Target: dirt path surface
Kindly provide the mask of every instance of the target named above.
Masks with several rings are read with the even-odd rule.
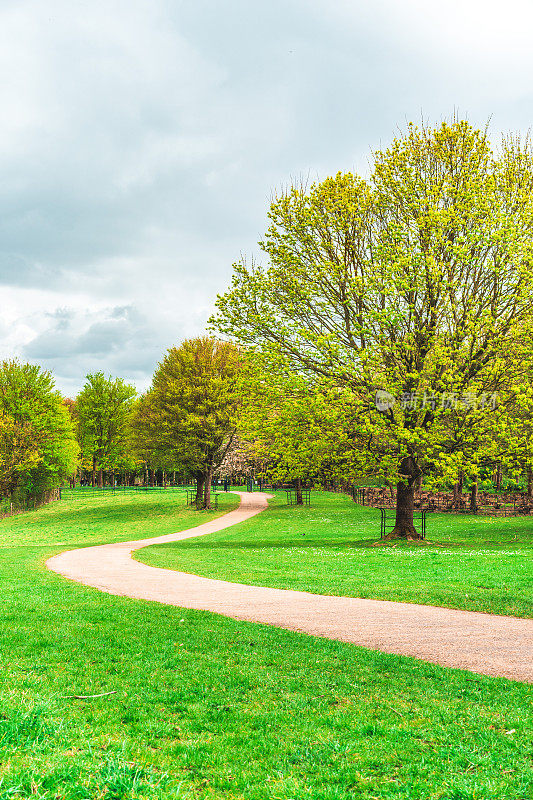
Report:
[[[205,578],[189,574],[147,566],[132,559],[132,552],[150,545],[178,541],[208,534],[232,526],[261,512],[267,505],[267,495],[241,493],[241,503],[238,509],[207,523],[183,532],[147,539],[66,551],[46,562],[49,569],[73,580],[112,594],[222,614],[237,619],[266,624],[359,645],[384,652],[405,655],[446,666],[533,683],[533,620],[493,615],[406,603],[319,595],[298,591],[258,587]]]

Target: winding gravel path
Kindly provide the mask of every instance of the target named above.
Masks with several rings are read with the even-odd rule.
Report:
[[[241,493],[240,508],[219,518],[183,532],[147,539],[66,551],[50,559],[46,567],[60,575],[111,594],[218,613],[237,619],[273,625],[287,629],[356,644],[376,650],[409,656],[446,666],[533,683],[533,620],[405,603],[320,595],[298,591],[259,587],[233,583],[148,566],[132,559],[133,552],[149,545],[177,541],[204,535],[232,526],[259,513],[266,507],[268,495]]]

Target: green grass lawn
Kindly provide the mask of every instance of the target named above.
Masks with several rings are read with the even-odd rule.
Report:
[[[437,514],[427,515],[427,545],[392,542],[378,546],[380,511],[355,505],[347,496],[315,492],[310,508],[287,507],[284,495],[278,494],[267,511],[243,524],[209,536],[179,543],[155,546],[138,552],[136,558],[154,566],[171,568],[215,578],[266,586],[297,589],[318,593],[403,601],[533,618],[533,517],[498,518]]]
[[[187,510],[175,492],[68,500],[0,522],[1,640],[0,799],[33,798],[40,800],[163,800],[226,798],[233,800],[389,800],[517,800],[530,798],[533,788],[531,686],[480,676],[343,644],[217,616],[107,595],[68,581],[44,569],[45,559],[62,549],[161,534],[193,526],[211,516]],[[271,538],[266,514],[255,519],[270,546],[277,541],[278,512],[273,512]],[[116,693],[83,702],[67,695]],[[242,526],[245,542],[254,536],[252,521]],[[297,524],[299,510],[284,517],[288,524]],[[222,510],[228,510],[236,498],[224,497]]]

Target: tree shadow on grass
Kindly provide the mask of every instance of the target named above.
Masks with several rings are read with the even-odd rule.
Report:
[[[411,551],[420,549],[417,543],[392,541],[386,542],[377,538],[357,540],[332,540],[308,539],[264,540],[217,542],[207,540],[196,539],[158,544],[151,546],[155,548],[171,548],[185,550],[249,550],[290,549],[307,550],[315,548],[337,550],[360,550],[370,549],[374,552],[396,550],[400,552],[407,549]],[[496,542],[489,541],[467,542],[454,542],[434,540],[425,540],[425,550],[438,553],[442,549],[462,551],[475,551],[489,547],[494,550],[507,549],[511,546],[528,548],[532,545],[533,541],[527,539],[520,542],[516,541]]]
[[[163,548],[172,547],[182,549],[227,550],[251,550],[274,549],[310,549],[315,548],[342,549],[374,548],[379,538],[360,540],[330,540],[310,539],[306,541],[303,537],[298,539],[274,540],[265,540],[218,542],[213,542],[197,540],[192,540],[181,542],[171,542],[153,546]]]
[[[76,526],[89,522],[93,525],[110,521],[117,520],[126,525],[129,521],[137,521],[141,523],[151,516],[157,517],[166,516],[175,511],[187,511],[186,504],[164,504],[153,502],[143,504],[142,511],[140,505],[126,506],[102,506],[61,510],[57,509],[49,509],[54,513],[39,515],[40,510],[19,515],[15,518],[21,525],[28,524],[35,528],[48,528],[58,525],[63,525],[69,517]],[[198,512],[198,516],[193,518],[200,524],[212,518],[212,514],[208,512]],[[151,535],[148,529],[145,535]]]

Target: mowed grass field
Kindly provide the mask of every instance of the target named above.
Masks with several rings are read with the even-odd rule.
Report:
[[[533,792],[531,686],[453,670],[343,644],[217,616],[107,595],[68,581],[44,569],[45,559],[64,549],[172,532],[206,521],[210,515],[185,509],[182,497],[171,491],[64,500],[37,511],[0,522],[1,639],[0,800],[31,797],[40,800],[167,800],[179,798],[227,798],[233,800],[315,800],[405,798],[424,800],[529,800]],[[263,541],[271,524],[270,545],[280,539],[278,508],[242,525],[243,541]],[[303,516],[299,509],[283,518],[295,527]],[[233,507],[236,497],[222,497],[222,511]],[[83,701],[72,695],[115,693]],[[346,506],[346,520],[359,513],[355,506]]]
[[[287,507],[284,493],[278,493],[263,514],[236,527],[202,538],[144,549],[134,555],[137,559],[149,564],[232,581],[272,587],[297,589],[318,593],[421,603],[505,615],[533,618],[533,517],[496,518],[467,515],[427,514],[427,543],[421,545],[393,542],[379,544],[380,510],[357,506],[347,495],[314,492],[310,508]]]

